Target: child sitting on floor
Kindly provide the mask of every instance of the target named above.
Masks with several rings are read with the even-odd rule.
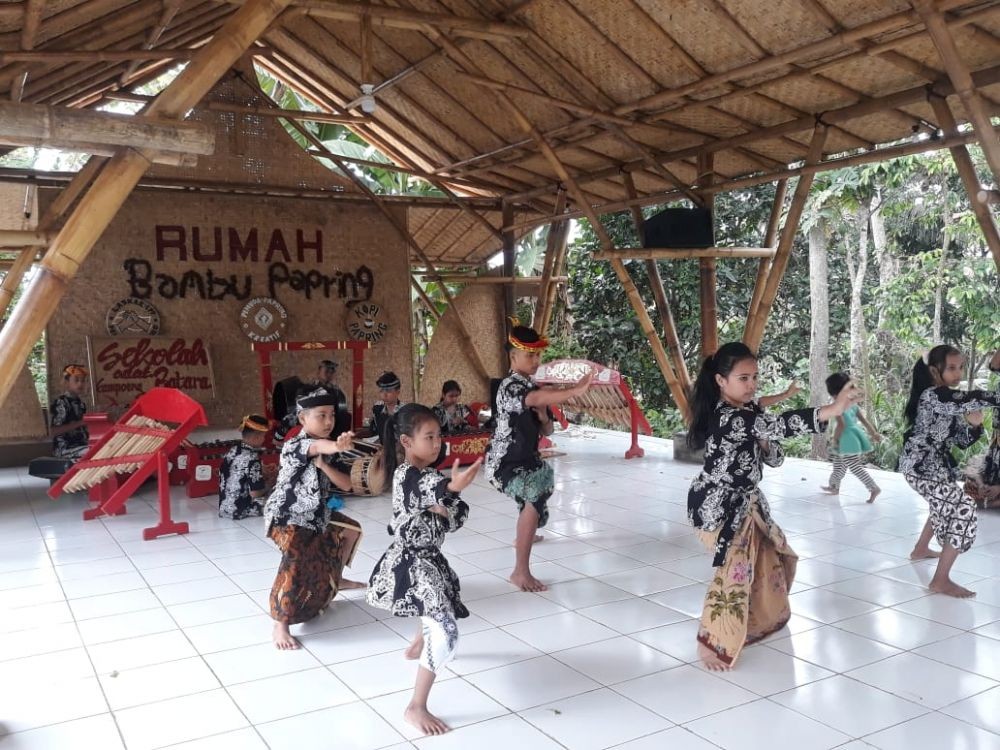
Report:
[[[440,734],[450,728],[428,710],[427,699],[436,676],[454,655],[458,640],[457,619],[470,616],[461,600],[459,579],[440,550],[447,532],[458,530],[467,518],[469,507],[458,495],[474,480],[482,461],[478,460],[462,471],[455,460],[450,479],[432,467],[438,460],[441,444],[440,426],[433,411],[419,404],[407,404],[389,421],[385,433],[387,470],[395,468],[400,445],[404,453],[404,462],[393,471],[393,514],[388,529],[394,540],[371,574],[367,602],[400,617],[420,617],[421,623],[412,643],[405,653],[407,659],[420,659],[413,696],[404,713],[404,720],[426,734]]]
[[[262,515],[262,503],[266,484],[260,456],[260,451],[264,444],[269,426],[266,418],[259,415],[248,415],[243,418],[240,425],[242,436],[241,442],[231,447],[224,457],[219,470],[219,517],[236,520]]]
[[[89,448],[89,432],[84,420],[87,410],[85,402],[81,397],[85,389],[88,372],[82,365],[70,364],[63,369],[65,392],[56,398],[50,406],[50,419],[53,453],[55,457],[79,461]]]
[[[462,393],[460,385],[454,380],[448,380],[443,383],[441,401],[432,409],[438,418],[443,434],[452,434],[464,431],[470,428],[469,417],[471,413],[469,407],[459,402]]]
[[[300,644],[289,632],[289,625],[305,622],[319,615],[334,598],[339,589],[364,588],[364,584],[342,578],[343,567],[349,567],[361,537],[361,524],[331,508],[331,485],[344,490],[350,489],[350,477],[328,465],[324,458],[349,449],[354,433],[344,433],[335,441],[324,438],[333,428],[337,398],[322,388],[297,398],[296,407],[302,430],[283,445],[276,485],[265,506],[265,528],[267,535],[281,549],[282,557],[270,596],[271,617],[275,620],[273,640],[278,649],[298,649]]]

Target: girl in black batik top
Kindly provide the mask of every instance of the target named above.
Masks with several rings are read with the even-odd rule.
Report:
[[[973,592],[950,580],[950,571],[959,553],[970,550],[975,540],[978,526],[975,502],[957,484],[958,468],[951,452],[953,447],[968,448],[982,435],[983,409],[1000,406],[1000,392],[964,391],[954,389],[962,379],[964,359],[958,350],[948,345],[938,345],[914,364],[910,397],[903,414],[908,426],[899,466],[907,481],[929,504],[929,517],[911,555],[911,560],[940,556],[936,571],[929,585],[931,591],[961,598],[973,596]],[[1000,372],[1000,349],[992,357],[989,369]],[[942,548],[940,553],[933,552],[928,545],[933,534]]]
[[[85,455],[89,447],[89,432],[84,420],[87,409],[82,397],[86,384],[88,372],[83,366],[72,364],[64,367],[63,374],[65,392],[56,398],[50,406],[50,421],[53,451],[55,457],[78,461]]]
[[[849,382],[830,406],[789,411],[776,415],[767,414],[754,399],[757,386],[757,365],[754,353],[742,343],[728,343],[705,361],[696,382],[691,403],[692,415],[688,439],[693,449],[705,448],[704,467],[689,489],[688,514],[703,544],[714,553],[715,575],[707,593],[698,635],[698,653],[708,670],[727,670],[733,665],[745,645],[761,639],[783,627],[790,617],[788,595],[798,559],[770,514],[766,500],[759,489],[763,463],[777,467],[784,461],[779,439],[825,430],[827,420],[840,415],[857,396],[856,388]]]
[[[471,425],[469,419],[471,412],[468,406],[459,402],[462,393],[460,385],[454,380],[448,380],[443,383],[441,400],[432,408],[439,421],[443,434],[456,434],[470,429]]]
[[[419,617],[422,623],[405,655],[409,659],[419,659],[420,666],[412,699],[404,714],[405,720],[426,734],[442,734],[449,726],[428,711],[427,698],[437,674],[454,655],[458,640],[457,619],[468,617],[469,611],[461,601],[459,579],[440,550],[446,533],[458,530],[466,520],[470,508],[458,495],[475,479],[481,460],[461,471],[455,461],[450,479],[432,467],[438,460],[441,444],[440,426],[434,412],[421,404],[405,405],[388,423],[385,432],[387,469],[393,472],[393,515],[388,527],[393,542],[377,564],[370,578],[367,602],[400,617]],[[404,452],[404,462],[394,469],[400,446]]]
[[[266,439],[269,424],[265,417],[258,415],[248,415],[243,418],[240,427],[242,435],[241,442],[231,447],[224,457],[219,469],[219,517],[228,518],[235,520],[263,515],[262,505],[265,487],[263,468],[260,457],[260,451]]]

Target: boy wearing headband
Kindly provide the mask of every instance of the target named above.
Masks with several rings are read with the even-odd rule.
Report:
[[[364,584],[342,578],[343,569],[350,565],[361,537],[361,526],[351,518],[330,508],[334,488],[350,490],[350,477],[330,466],[326,458],[351,448],[353,433],[345,432],[335,441],[324,438],[333,430],[337,398],[323,389],[317,389],[297,398],[296,407],[302,430],[283,445],[276,485],[266,504],[264,513],[266,534],[281,549],[282,557],[270,597],[270,613],[275,622],[272,636],[276,647],[283,650],[299,648],[299,643],[289,632],[289,625],[306,622],[322,613],[340,589],[365,588]]]
[[[376,387],[379,392],[380,400],[373,405],[373,412],[368,427],[376,437],[380,438],[387,421],[395,415],[404,404],[399,399],[401,387],[401,382],[397,375],[391,371],[382,373],[376,381]]]
[[[241,422],[242,441],[230,448],[223,459],[219,473],[219,517],[236,520],[262,515],[262,506],[265,487],[263,468],[260,457],[260,451],[264,444],[268,429],[268,422],[265,417],[258,415],[246,415]]]
[[[50,419],[53,453],[55,457],[79,461],[88,450],[89,432],[84,420],[87,409],[82,397],[86,383],[88,372],[82,365],[71,364],[64,367],[63,374],[65,392],[56,398],[50,406]]]
[[[512,317],[513,327],[508,337],[507,350],[510,357],[511,371],[498,390],[496,400],[496,428],[486,452],[485,475],[494,487],[515,500],[520,511],[517,524],[515,568],[509,580],[523,591],[532,592],[544,591],[548,588],[531,574],[530,556],[538,528],[545,525],[548,519],[547,501],[554,489],[554,473],[552,467],[542,459],[538,447],[540,436],[553,433],[552,417],[548,407],[560,404],[587,391],[592,378],[592,373],[585,374],[574,387],[563,389],[537,386],[531,379],[540,365],[541,352],[548,346],[548,340],[529,327],[522,326]]]

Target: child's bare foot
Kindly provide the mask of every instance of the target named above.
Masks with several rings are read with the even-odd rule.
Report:
[[[450,731],[450,727],[427,710],[426,708],[410,705],[404,712],[404,720],[422,732],[427,735],[439,735]]]
[[[729,671],[732,666],[726,663],[711,649],[699,642],[696,652],[707,670],[714,671]]]
[[[548,590],[547,586],[529,573],[520,573],[516,571],[509,577],[509,581],[516,586],[522,591],[527,592],[543,592]]]
[[[915,547],[910,555],[910,560],[916,561],[918,560],[938,558],[941,556],[940,551],[932,550],[928,547]]]
[[[835,495],[839,495],[839,488],[828,486],[820,486],[820,490],[828,494]]]
[[[970,598],[976,596],[975,592],[965,588],[947,578],[944,582],[931,581],[928,587],[931,592],[959,598]]]
[[[874,502],[877,497],[881,494],[881,488],[876,488],[871,491],[869,499],[866,502],[870,504]]]
[[[367,588],[367,583],[353,581],[346,579],[342,579],[339,588],[345,590],[350,590],[363,589]]]
[[[276,648],[280,650],[295,650],[300,648],[299,642],[290,633],[288,623],[276,622],[273,629],[272,638]]]
[[[414,639],[404,652],[404,657],[408,660],[415,660],[419,658],[424,644],[423,638],[421,633],[420,637]]]

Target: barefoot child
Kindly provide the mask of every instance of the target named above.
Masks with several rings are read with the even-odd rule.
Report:
[[[459,402],[462,393],[460,385],[454,380],[446,380],[442,387],[442,395],[438,404],[432,408],[439,420],[443,434],[453,434],[462,432],[470,428],[469,417],[471,413],[469,407]]]
[[[360,524],[341,513],[332,511],[328,504],[332,485],[345,490],[350,488],[350,477],[328,465],[323,458],[351,448],[352,433],[344,433],[335,442],[319,436],[329,435],[333,427],[337,399],[322,388],[297,398],[296,406],[302,430],[283,445],[276,485],[267,502],[264,514],[267,534],[283,553],[270,596],[271,617],[275,620],[273,639],[278,649],[297,649],[299,645],[289,632],[289,625],[308,621],[322,612],[340,589],[364,588],[364,584],[342,578],[343,568],[350,565],[361,535]]]
[[[523,591],[534,592],[544,591],[548,588],[535,578],[530,571],[530,556],[537,529],[546,524],[548,517],[547,501],[554,489],[554,475],[552,467],[541,458],[538,448],[539,436],[552,434],[553,426],[548,407],[560,404],[587,391],[592,378],[592,373],[585,374],[576,385],[568,389],[541,387],[530,380],[539,367],[541,354],[549,341],[530,328],[521,326],[514,319],[507,346],[512,370],[499,387],[496,399],[496,428],[486,451],[485,475],[492,485],[515,500],[519,510],[515,545],[517,562],[509,580]]]
[[[222,461],[219,471],[219,517],[237,520],[250,517],[263,515],[262,503],[265,487],[263,467],[260,458],[260,451],[266,439],[268,428],[268,419],[259,415],[249,415],[244,417],[240,425],[242,436],[241,442],[229,449]]]
[[[467,518],[469,507],[458,495],[474,480],[482,460],[460,471],[456,459],[450,480],[431,466],[437,462],[442,441],[440,425],[433,411],[423,405],[407,404],[389,421],[386,431],[386,463],[389,471],[397,464],[399,445],[404,450],[404,462],[393,471],[393,515],[388,528],[394,540],[373,571],[367,595],[367,602],[400,617],[420,617],[420,627],[405,654],[407,659],[420,659],[413,696],[404,713],[404,720],[426,734],[440,734],[450,728],[428,710],[427,699],[437,673],[454,655],[458,640],[457,619],[468,617],[469,611],[461,601],[459,579],[440,550],[447,532],[458,530]]]
[[[81,395],[84,391],[88,372],[83,366],[72,364],[66,366],[63,371],[65,392],[56,398],[50,406],[50,418],[53,453],[55,457],[79,461],[88,450],[89,432],[84,420],[87,409]]]
[[[975,593],[950,580],[950,571],[958,555],[969,550],[975,541],[978,526],[975,502],[957,484],[958,468],[951,454],[952,447],[968,448],[982,435],[982,409],[1000,406],[1000,392],[954,390],[963,376],[964,358],[958,350],[948,345],[938,345],[914,364],[910,396],[903,415],[908,426],[899,466],[908,484],[929,503],[929,516],[910,559],[940,557],[929,588],[932,592],[963,598]],[[1000,372],[1000,349],[992,357],[989,369]],[[929,545],[932,533],[942,548],[940,554],[931,551]]]
[[[704,468],[692,483],[688,497],[688,514],[704,545],[714,553],[715,576],[708,589],[698,635],[698,653],[708,670],[727,670],[735,663],[745,644],[756,642],[784,626],[790,617],[788,594],[798,559],[770,514],[767,501],[759,489],[763,463],[777,467],[784,461],[779,439],[824,430],[826,421],[842,412],[857,396],[853,384],[846,385],[833,405],[789,411],[776,415],[767,414],[753,400],[757,385],[757,365],[754,353],[740,342],[726,344],[705,361],[695,383],[691,406],[692,413],[688,440],[692,448],[705,450]]]
[[[881,437],[856,404],[850,407],[837,419],[833,439],[833,470],[827,486],[820,487],[823,491],[833,495],[839,494],[840,484],[848,470],[858,478],[870,493],[867,503],[873,503],[882,491],[864,468],[864,456],[872,450],[872,442],[881,442]],[[851,379],[846,373],[840,372],[831,375],[825,380],[828,392],[834,399]],[[865,426],[863,431],[859,425]]]

